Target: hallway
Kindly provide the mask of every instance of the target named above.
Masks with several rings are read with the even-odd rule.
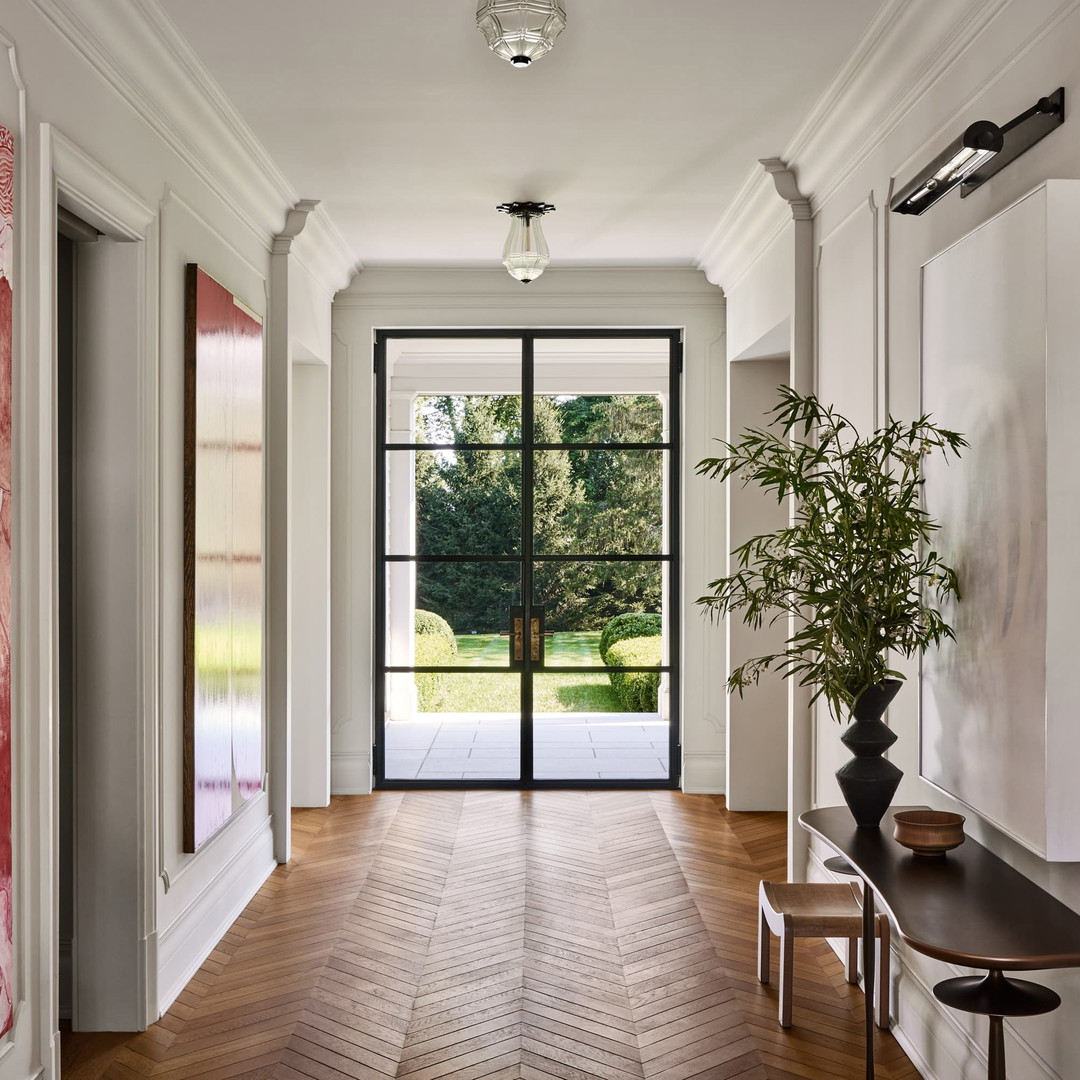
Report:
[[[760,876],[783,876],[784,815],[727,813],[722,798],[675,793],[459,791],[336,797],[328,809],[294,811],[294,860],[271,877],[164,1019],[105,1058],[87,1060],[97,1036],[67,1036],[64,1075],[81,1080],[143,1077],[376,1078],[635,1078],[775,1080],[856,1076],[860,1073],[862,994],[844,982],[841,964],[824,942],[798,942],[795,1027],[785,1034],[777,1027],[775,989],[758,985],[754,975],[756,886]],[[916,1080],[918,1075],[890,1035],[878,1035],[879,1078]]]

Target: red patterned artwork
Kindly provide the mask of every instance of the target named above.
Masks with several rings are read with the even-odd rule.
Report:
[[[14,139],[10,132],[0,126],[0,1036],[12,1027],[14,1002],[13,969],[12,827],[11,778],[11,669],[10,662],[12,469],[11,464],[12,424],[12,328]]]
[[[186,288],[185,416],[185,585],[184,688],[185,692],[184,849],[192,852],[224,823],[241,802],[262,789],[263,737],[261,685],[263,496],[262,491],[263,366],[262,325],[232,294],[195,265],[188,265]]]

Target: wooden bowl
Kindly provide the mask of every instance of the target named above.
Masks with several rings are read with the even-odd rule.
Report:
[[[917,855],[930,856],[944,856],[945,852],[962,844],[965,839],[963,828],[965,817],[956,813],[932,810],[916,810],[893,814],[894,838],[900,844],[910,849]]]

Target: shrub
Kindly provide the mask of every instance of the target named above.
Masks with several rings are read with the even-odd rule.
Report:
[[[609,677],[615,694],[624,710],[630,712],[658,712],[658,694],[661,672],[609,672]],[[618,641],[609,647],[605,662],[611,666],[632,666],[659,665],[662,660],[662,642],[660,636],[652,635],[646,637],[628,638]]]
[[[414,618],[415,640],[415,666],[432,666],[450,664],[457,651],[456,639],[450,626],[443,618],[432,612],[417,610]],[[447,696],[450,684],[449,675],[445,673],[428,672],[415,674],[419,711],[435,711]]]
[[[445,639],[451,649],[451,654],[456,654],[457,650],[456,638],[453,630],[444,618],[433,612],[417,609],[414,613],[414,630],[417,635],[437,635]]]
[[[632,612],[618,615],[609,621],[602,631],[599,641],[599,650],[601,658],[605,663],[614,663],[608,660],[608,651],[616,642],[631,638],[642,638],[660,635],[662,631],[662,616],[657,613]]]

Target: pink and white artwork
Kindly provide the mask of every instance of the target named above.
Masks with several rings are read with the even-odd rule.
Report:
[[[11,613],[12,386],[13,234],[14,138],[7,129],[0,127],[0,1036],[12,1028],[14,1007],[13,962],[12,838],[10,617]]]
[[[184,851],[193,852],[227,821],[237,806],[261,790],[263,770],[262,666],[263,401],[263,342],[261,321],[230,292],[193,263],[186,270],[185,434]]]

